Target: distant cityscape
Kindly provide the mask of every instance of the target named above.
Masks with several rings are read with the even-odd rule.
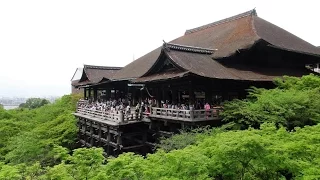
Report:
[[[22,103],[25,103],[28,98],[29,100],[29,97],[0,97],[0,104],[2,104],[4,106],[18,106]],[[57,98],[60,98],[57,96],[50,96],[46,97],[40,97],[38,98],[43,98],[49,100],[50,102],[54,102]]]

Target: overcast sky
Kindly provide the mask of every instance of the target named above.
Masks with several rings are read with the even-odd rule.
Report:
[[[316,46],[320,46],[320,13],[318,1],[314,0],[295,1],[277,0],[260,1],[254,0],[229,1],[231,0],[218,1],[210,0],[206,1],[170,0],[147,1],[135,0],[119,1],[96,0],[92,1],[72,0],[0,0],[0,96],[39,96],[62,95],[70,93],[70,80],[77,67],[81,67],[86,64],[109,66],[124,66],[137,58],[162,45],[162,40],[170,41],[184,34],[185,30],[209,23],[256,8],[258,16],[285,29]]]

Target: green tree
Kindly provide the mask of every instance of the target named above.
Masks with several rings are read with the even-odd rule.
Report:
[[[283,80],[276,80],[275,82],[279,87],[270,90],[253,88],[250,89],[248,98],[244,100],[236,100],[225,103],[223,115],[224,121],[228,123],[227,127],[235,129],[246,129],[249,127],[259,128],[260,124],[264,122],[273,122],[278,125],[282,125],[291,130],[295,127],[302,127],[306,125],[316,125],[320,120],[320,77],[314,75],[310,75],[300,78],[285,77]]]
[[[17,167],[8,165],[4,165],[0,166],[0,180],[17,180],[21,179],[21,174],[20,176],[19,169]]]
[[[101,170],[101,166],[104,161],[103,150],[102,148],[81,148],[83,149],[78,149],[74,150],[72,157],[70,158],[70,162],[71,166],[70,167],[70,171],[75,179],[89,179],[95,176],[98,171]]]
[[[61,115],[54,119],[50,121],[43,123],[30,131],[27,131],[19,135],[12,138],[6,147],[9,152],[5,155],[5,159],[10,162],[18,164],[19,163],[32,163],[38,161],[44,164],[51,164],[55,161],[53,157],[56,155],[53,152],[55,145],[62,145],[67,147],[72,148],[76,137],[77,129],[75,125],[75,117],[70,113]]]
[[[172,151],[173,150],[182,149],[190,145],[193,145],[199,143],[203,138],[203,136],[206,136],[212,133],[216,133],[222,130],[219,130],[221,129],[212,131],[214,130],[209,129],[209,126],[205,127],[204,127],[192,129],[186,129],[180,130],[180,132],[169,138],[163,137],[160,138],[160,142],[156,145],[156,148],[160,148],[160,149],[165,151],[166,152]]]
[[[0,109],[0,161],[4,160],[7,162],[16,164],[25,163],[29,165],[39,161],[42,166],[60,163],[54,158],[56,155],[54,149],[57,146],[61,145],[70,149],[74,149],[76,136],[77,133],[76,120],[72,113],[75,109],[78,96],[68,95],[59,99],[54,103],[34,109],[18,109],[7,111]]]
[[[26,100],[26,102],[19,105],[20,108],[26,108],[33,109],[38,108],[45,105],[51,103],[48,100],[39,98],[30,98]]]
[[[255,179],[259,180],[280,179],[320,179],[320,124],[313,126],[307,126],[303,128],[296,128],[291,133],[282,127],[277,127],[272,123],[262,123],[259,129],[250,128],[247,130],[227,131],[216,129],[208,130],[204,133],[200,133],[197,135],[197,142],[184,148],[167,152],[160,150],[153,154],[149,154],[145,157],[131,153],[126,153],[122,154],[116,158],[108,158],[106,164],[102,154],[103,150],[99,148],[81,148],[76,150],[70,155],[68,150],[60,146],[54,146],[55,155],[54,158],[59,159],[61,163],[51,167],[44,167],[37,163],[29,165],[19,165],[13,166],[0,163],[0,177],[12,177],[12,179],[26,178],[41,179],[77,179],[110,180],[135,179],[174,179],[178,180],[199,179]]]
[[[48,169],[47,173],[43,176],[46,179],[92,179],[98,176],[103,177],[104,176],[99,175],[102,169],[104,160],[104,156],[102,155],[103,151],[103,149],[99,148],[82,148],[74,150],[73,155],[68,157],[67,159],[68,163],[65,163],[64,161],[60,164]],[[65,151],[60,148],[59,152],[60,150]],[[65,152],[61,153],[65,155]]]

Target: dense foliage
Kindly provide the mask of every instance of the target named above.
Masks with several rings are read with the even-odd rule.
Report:
[[[156,145],[158,146],[155,148],[159,148],[164,151],[167,152],[178,149],[182,149],[190,145],[194,145],[195,144],[200,140],[204,138],[204,136],[208,135],[209,132],[210,134],[210,127],[208,126],[206,127],[201,127],[194,129],[183,129],[177,134],[169,138],[162,137],[160,140],[160,143]]]
[[[76,132],[75,119],[71,114],[74,110],[77,97],[65,96],[56,102],[33,110],[21,109],[7,111],[0,108],[0,151],[2,159],[0,161],[0,179],[20,180],[24,179],[77,180],[89,179],[96,180],[115,180],[144,179],[148,180],[213,179],[259,179],[263,180],[276,179],[295,179],[299,180],[320,179],[320,125],[319,120],[320,100],[319,96],[320,78],[312,75],[301,78],[286,77],[275,81],[277,88],[270,90],[252,88],[247,99],[241,101],[237,100],[226,103],[224,115],[227,125],[219,128],[206,128],[182,132],[168,139],[162,139],[156,152],[145,157],[131,153],[125,153],[116,158],[103,158],[102,148],[84,148],[74,149],[73,144]]]
[[[284,128],[277,129],[273,124],[262,124],[261,130],[253,129],[239,131],[224,131],[217,129],[213,129],[195,144],[179,150],[174,150],[167,153],[161,150],[158,151],[154,154],[150,154],[145,158],[141,156],[130,153],[123,154],[116,158],[112,158],[105,160],[102,154],[102,149],[96,148],[84,148],[74,150],[73,155],[69,155],[67,150],[60,147],[55,147],[60,154],[54,157],[62,159],[62,163],[48,168],[41,168],[39,163],[36,163],[31,166],[21,166],[2,165],[0,173],[0,177],[9,176],[13,179],[20,179],[22,176],[27,177],[32,175],[40,179],[110,179],[114,180],[119,179],[194,179],[263,179],[267,180],[272,179],[320,179],[320,125],[302,128],[296,128],[294,132],[289,132]]]
[[[30,98],[26,100],[26,102],[19,105],[19,108],[24,108],[33,109],[38,108],[45,105],[50,103],[47,99],[37,98]]]
[[[35,162],[39,162],[43,165],[48,164],[53,164],[53,158],[54,154],[52,150],[55,145],[61,145],[70,148],[74,145],[74,141],[76,137],[77,127],[76,129],[75,119],[71,113],[75,111],[75,105],[78,98],[77,96],[65,96],[52,104],[48,104],[36,109],[20,109],[8,110],[0,109],[0,156],[2,161],[7,163],[14,164],[24,163],[31,164]]]
[[[246,129],[249,127],[259,128],[260,124],[267,122],[274,122],[277,126],[282,125],[291,130],[295,127],[302,127],[306,125],[314,125],[320,122],[320,77],[313,75],[309,75],[301,78],[289,77],[285,77],[282,79],[278,79],[275,81],[277,88],[270,90],[254,88],[250,89],[250,94],[246,100],[236,100],[225,103],[223,115],[226,122],[229,122],[228,127],[234,129]]]

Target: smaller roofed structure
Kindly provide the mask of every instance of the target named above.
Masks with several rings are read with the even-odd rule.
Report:
[[[111,80],[115,73],[121,69],[121,67],[102,66],[90,65],[84,65],[84,66],[81,77],[77,83],[76,86],[81,86],[94,84],[98,83],[102,81],[106,81]]]

